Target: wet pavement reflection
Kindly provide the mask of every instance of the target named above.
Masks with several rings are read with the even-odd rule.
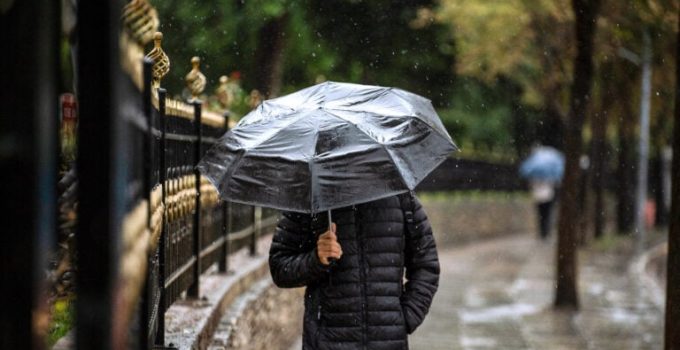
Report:
[[[581,308],[578,312],[556,311],[551,307],[554,290],[553,272],[555,247],[553,243],[538,241],[531,235],[519,235],[472,244],[459,248],[445,248],[440,250],[440,260],[442,267],[440,286],[428,318],[409,340],[412,350],[462,349],[661,349],[663,332],[663,313],[641,289],[636,279],[627,271],[631,257],[626,254],[595,252],[587,248],[580,255],[580,288]]]

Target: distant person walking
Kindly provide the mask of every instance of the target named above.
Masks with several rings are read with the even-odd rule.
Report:
[[[549,235],[551,226],[553,208],[557,198],[558,188],[564,172],[564,158],[562,153],[551,147],[545,146],[538,146],[533,149],[531,154],[527,159],[523,161],[520,167],[520,175],[524,178],[528,180],[532,196],[536,204],[538,220],[539,235],[542,239],[546,239]]]
[[[548,180],[532,179],[529,183],[532,196],[537,208],[538,220],[539,234],[542,239],[546,239],[549,235],[551,226],[552,210],[556,201],[556,184],[552,181]]]

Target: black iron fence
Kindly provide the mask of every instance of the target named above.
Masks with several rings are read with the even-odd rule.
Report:
[[[13,2],[0,12],[4,48],[8,54],[0,58],[14,87],[0,92],[3,132],[2,174],[6,176],[0,197],[10,208],[2,248],[0,266],[7,283],[0,283],[0,297],[11,302],[0,318],[0,347],[10,349],[43,349],[48,318],[45,273],[49,251],[57,231],[66,227],[69,236],[74,230],[77,272],[74,334],[76,349],[150,349],[164,346],[164,313],[178,298],[199,298],[201,275],[212,269],[225,273],[231,253],[244,248],[256,255],[258,237],[275,224],[277,213],[269,210],[219,201],[216,190],[194,170],[198,160],[229,126],[228,114],[205,110],[201,102],[185,103],[170,98],[158,84],[160,80],[153,62],[144,61],[145,51],[159,25],[154,10],[146,0],[78,3],[73,67],[79,108],[77,160],[74,167],[57,183],[55,176],[59,151],[56,129],[59,73],[59,11],[51,1]]]
[[[465,159],[448,158],[436,169],[423,180],[417,187],[417,191],[451,191],[468,190],[491,191],[515,191],[525,189],[526,185],[518,175],[517,165],[513,164],[492,163],[484,161]]]
[[[187,103],[168,98],[165,89],[152,86],[153,63],[147,59],[143,65],[143,79],[140,85],[132,75],[125,84],[126,95],[133,100],[124,110],[127,140],[119,140],[127,143],[126,213],[123,222],[123,249],[121,262],[122,282],[127,287],[126,308],[132,310],[140,299],[134,291],[141,292],[141,311],[138,316],[140,347],[149,348],[164,344],[164,313],[173,303],[184,296],[191,298],[200,298],[200,275],[216,265],[219,272],[227,272],[229,253],[248,247],[251,254],[256,254],[257,240],[262,231],[273,227],[278,216],[277,212],[256,207],[220,201],[216,189],[195,168],[202,156],[227,131],[229,124],[228,113],[219,114],[203,111],[201,100]],[[140,71],[135,68],[130,74]]]

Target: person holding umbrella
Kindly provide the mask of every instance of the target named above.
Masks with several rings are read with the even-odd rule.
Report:
[[[440,268],[432,230],[422,206],[412,191],[422,179],[442,162],[456,147],[427,99],[399,89],[343,83],[326,82],[280,98],[266,101],[244,118],[207,153],[198,168],[218,188],[223,199],[242,203],[274,207],[284,211],[275,231],[269,255],[270,272],[276,285],[283,288],[306,287],[303,339],[303,349],[408,349],[407,336],[423,322],[438,286]]]
[[[287,288],[306,286],[303,349],[407,349],[407,335],[413,332],[424,320],[438,286],[440,266],[430,224],[422,207],[410,193],[335,210],[333,214],[335,222],[328,231],[325,218],[289,212],[284,213],[276,231],[270,253],[270,266],[273,279],[277,286]],[[415,208],[408,214],[412,233],[405,228],[402,206]],[[407,282],[402,283],[405,271]],[[329,262],[336,259],[334,266]]]
[[[557,198],[557,189],[561,181],[564,171],[564,157],[562,153],[551,147],[547,146],[538,146],[533,149],[531,155],[520,165],[520,175],[528,180],[532,196],[536,204],[538,220],[539,236],[543,239],[547,239],[550,233],[552,210]]]

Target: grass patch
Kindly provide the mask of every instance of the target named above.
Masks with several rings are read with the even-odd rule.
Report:
[[[66,335],[73,325],[74,321],[74,299],[71,297],[57,299],[53,304],[51,312],[51,317],[47,341],[50,348],[61,338]]]
[[[530,198],[528,192],[520,191],[489,191],[469,190],[467,191],[447,191],[427,192],[419,193],[418,197],[424,201],[449,201],[453,203],[460,202],[465,202],[481,200],[490,200],[504,202],[504,201],[525,200]]]
[[[633,233],[620,234],[616,232],[606,232],[601,238],[592,240],[589,244],[590,248],[595,251],[598,252],[626,251],[627,252],[631,251],[635,248],[636,238]],[[648,229],[645,242],[645,249],[648,249],[666,240],[667,236],[667,231],[664,229],[652,228],[654,229]]]
[[[591,248],[595,251],[600,252],[605,252],[615,250],[620,250],[624,248],[630,248],[632,241],[632,237],[627,234],[622,235],[614,232],[608,232],[598,239],[594,239],[591,244]]]

